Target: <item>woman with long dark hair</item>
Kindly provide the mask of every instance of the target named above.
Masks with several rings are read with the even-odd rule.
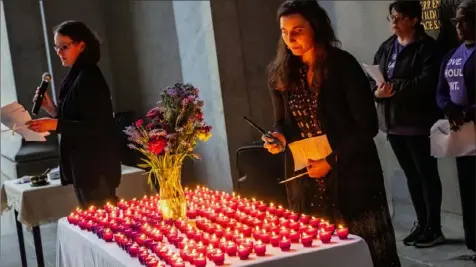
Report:
[[[115,131],[112,103],[109,88],[97,63],[100,58],[100,44],[97,38],[89,28],[81,22],[75,21],[65,21],[54,29],[54,35],[55,49],[64,66],[70,69],[60,88],[59,95],[58,108],[54,103],[49,95],[45,94],[41,107],[53,117],[33,120],[28,123],[29,129],[39,132],[55,131],[61,135],[60,148],[60,172],[62,185],[73,184],[76,190],[77,199],[82,207],[86,208],[92,205],[100,206],[109,201],[113,203],[117,200],[115,189],[119,185],[121,174],[121,168]]]
[[[451,50],[444,58],[441,66],[440,75],[437,92],[437,101],[438,105],[444,112],[450,123],[452,130],[456,131],[466,122],[472,121],[476,123],[475,111],[476,107],[475,70],[475,0],[466,0],[459,5],[456,11],[456,16],[452,20],[455,26],[459,38],[462,43],[456,48]],[[463,156],[456,158],[459,187],[461,199],[464,231],[465,235],[465,242],[468,249],[473,251],[474,255],[476,248],[476,156]],[[470,258],[476,262],[476,254]]]
[[[335,223],[347,225],[351,232],[362,237],[367,243],[376,267],[400,266],[396,248],[394,232],[388,209],[382,171],[375,144],[373,140],[378,131],[377,116],[368,80],[360,65],[352,55],[338,48],[339,43],[332,28],[330,20],[324,9],[315,1],[294,1],[285,1],[280,7],[277,14],[283,36],[279,41],[277,54],[269,69],[269,82],[274,110],[275,125],[273,135],[281,144],[264,137],[265,142],[264,146],[271,154],[286,153],[286,172],[288,177],[298,171],[303,170],[309,172],[304,177],[286,183],[289,205],[294,211],[323,217]],[[317,148],[320,157],[309,157],[303,160],[298,151],[308,152]]]

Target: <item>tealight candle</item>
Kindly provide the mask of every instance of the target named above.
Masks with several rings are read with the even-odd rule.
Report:
[[[337,235],[339,238],[343,240],[343,239],[347,239],[349,232],[347,227],[342,227],[340,224],[337,230]]]
[[[136,257],[139,251],[139,247],[138,244],[135,243],[131,245],[128,249],[128,253],[129,253],[131,257]]]
[[[146,267],[158,267],[159,263],[160,262],[156,260],[158,259],[153,258],[147,261],[146,262]]]
[[[328,224],[324,229],[329,232],[333,233],[335,229],[335,225],[333,224]]]
[[[316,238],[318,233],[318,232],[317,228],[316,228],[309,226],[305,232],[306,233],[309,235],[310,235],[314,238]]]
[[[311,235],[307,235],[309,234],[304,233],[301,238],[301,242],[304,247],[311,247],[313,242],[313,236]]]
[[[257,256],[265,256],[266,252],[266,244],[265,244],[261,241],[259,241],[254,244],[254,250]]]
[[[280,247],[282,251],[289,251],[291,246],[291,240],[285,237],[281,237],[283,238],[279,241],[279,247]]]
[[[280,236],[273,233],[273,234],[270,239],[271,244],[273,247],[277,247],[279,246],[280,238],[281,240]]]
[[[198,256],[196,256],[193,260],[194,265],[197,267],[205,267],[207,263],[206,257],[202,254],[198,254]]]
[[[332,232],[326,231],[321,231],[319,234],[320,239],[322,243],[329,243],[331,239],[332,235]]]
[[[288,237],[289,235],[289,230],[287,228],[283,227],[281,227],[279,233],[280,236],[283,237]]]
[[[241,260],[245,260],[248,259],[250,253],[250,249],[251,248],[240,245],[238,248],[238,249],[237,253],[239,257]]]
[[[102,238],[107,242],[111,242],[113,239],[113,234],[111,230],[110,229],[106,229],[102,234]]]
[[[216,250],[212,255],[211,259],[215,264],[215,265],[219,266],[223,265],[225,260],[225,256],[223,252],[220,250]]]
[[[299,219],[300,222],[304,224],[308,224],[309,223],[311,218],[310,215],[305,215],[303,213]]]
[[[226,246],[226,251],[229,256],[235,256],[237,252],[237,247],[235,243],[233,242],[228,242]]]
[[[300,238],[299,232],[297,232],[293,230],[292,229],[289,235],[289,240],[290,238],[291,242],[295,243],[299,242],[299,238]]]

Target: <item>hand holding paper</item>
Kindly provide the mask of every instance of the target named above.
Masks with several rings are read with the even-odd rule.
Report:
[[[372,65],[362,64],[365,70],[371,77],[376,82],[377,86],[379,86],[383,83],[385,82],[384,76],[380,70],[379,65]]]
[[[9,128],[8,130],[2,130],[2,133],[6,132],[11,131],[20,135],[23,136],[26,141],[46,141],[45,136],[49,136],[49,132],[44,132],[38,133],[28,129],[26,123],[32,119],[29,113],[23,106],[16,102],[13,102],[1,108],[0,119],[2,124]]]

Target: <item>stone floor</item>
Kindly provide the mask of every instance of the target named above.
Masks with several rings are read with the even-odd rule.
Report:
[[[461,217],[457,215],[447,213],[443,215],[442,221],[443,225],[443,230],[448,240],[448,244],[428,249],[418,249],[411,247],[406,247],[401,244],[400,240],[407,234],[411,227],[413,222],[414,214],[412,207],[404,204],[397,204],[395,207],[394,226],[398,242],[399,253],[403,267],[424,267],[428,266],[441,267],[476,267],[476,263],[454,259],[461,255],[468,253],[463,244],[462,237],[462,228]],[[1,242],[0,267],[17,267],[21,266],[17,237],[15,233],[11,234],[2,235]],[[42,239],[46,266],[55,266],[56,224],[51,224],[41,227]],[[32,237],[31,233],[26,232],[25,237],[28,266],[32,267],[36,266],[36,260]]]

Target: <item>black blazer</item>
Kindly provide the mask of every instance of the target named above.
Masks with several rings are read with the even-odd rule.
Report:
[[[374,200],[379,196],[385,195],[382,171],[375,144],[373,138],[378,134],[378,120],[371,90],[366,76],[357,60],[349,53],[337,48],[331,48],[328,52],[328,59],[325,65],[327,74],[321,86],[318,101],[318,115],[323,129],[326,134],[333,152],[327,159],[332,168],[332,173],[325,179],[336,179],[337,186],[331,194],[334,196],[334,201],[342,211],[348,214],[372,208],[376,204],[381,205]],[[288,91],[282,92],[272,89],[271,91],[275,120],[275,130],[284,134],[288,143],[300,139],[299,131],[287,105]]]
[[[61,134],[60,149],[60,164],[62,184],[72,184],[76,187],[89,188],[95,187],[100,176],[104,176],[109,185],[117,187],[120,181],[121,173],[121,166],[115,127],[111,98],[109,88],[98,66],[91,63],[77,62],[70,70],[61,88],[58,109],[58,119],[57,132]]]

